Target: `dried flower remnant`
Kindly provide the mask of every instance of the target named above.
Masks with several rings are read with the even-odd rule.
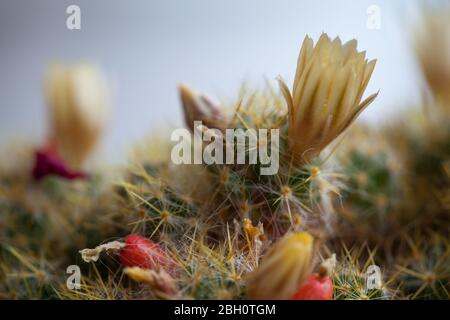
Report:
[[[87,176],[85,173],[77,170],[73,170],[67,166],[63,159],[58,154],[57,150],[51,148],[45,147],[40,149],[35,152],[35,156],[34,165],[32,171],[32,175],[34,180],[38,181],[50,175],[57,176],[68,180],[72,180],[80,178],[86,178]]]
[[[264,236],[264,229],[262,223],[258,223],[258,225],[254,227],[250,219],[246,218],[244,218],[243,223],[243,228],[245,232],[245,233],[249,238],[254,239],[263,238]]]
[[[333,40],[323,33],[315,47],[312,39],[307,36],[304,40],[298,60],[296,73],[293,86],[292,94],[285,83],[280,79],[280,87],[287,103],[289,120],[288,139],[289,147],[296,164],[301,165],[306,163],[318,155],[324,148],[341,134],[376,97],[377,93],[371,95],[361,102],[365,90],[375,66],[376,60],[368,61],[365,57],[365,52],[357,52],[357,40],[351,40],[343,45],[338,37]]]
[[[102,252],[111,251],[118,251],[124,247],[125,245],[124,243],[117,241],[113,241],[100,245],[93,249],[88,249],[88,248],[78,251],[81,255],[83,260],[88,263],[98,261],[99,257]]]
[[[82,64],[71,66],[56,64],[50,67],[47,77],[47,91],[50,113],[51,138],[56,142],[56,146],[61,156],[69,166],[79,168],[93,150],[96,145],[103,130],[109,111],[109,94],[106,82],[100,71],[94,65]]]
[[[246,238],[249,243],[250,249],[252,251],[255,264],[258,265],[258,263],[261,251],[263,245],[263,241],[267,239],[264,233],[264,229],[263,225],[260,221],[257,226],[253,226],[251,220],[247,218],[244,218],[243,223],[243,230]]]
[[[272,246],[263,258],[261,263],[257,269],[251,273],[248,280],[247,293],[247,298],[254,300],[262,300],[266,299],[273,300],[281,300],[290,298],[295,292],[300,285],[304,282],[310,273],[313,242],[313,237],[306,232],[295,233],[287,234]]]
[[[184,113],[185,125],[194,133],[194,121],[202,121],[202,124],[208,128],[222,129],[226,129],[226,118],[218,107],[207,97],[196,92],[184,84],[179,86],[179,91]]]

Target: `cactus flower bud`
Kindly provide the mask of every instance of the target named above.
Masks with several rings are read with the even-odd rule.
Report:
[[[450,79],[450,6],[445,6],[438,9],[425,8],[422,20],[420,26],[415,34],[416,38],[415,44],[416,48],[416,53],[425,79],[435,99],[440,103],[445,102],[442,106],[444,111],[449,115],[448,105],[450,102],[450,93],[449,93]]]
[[[357,52],[357,40],[352,40],[342,45],[340,38],[331,39],[323,33],[315,47],[312,38],[305,37],[299,56],[292,94],[285,83],[280,79],[280,87],[288,107],[288,142],[290,150],[296,164],[301,165],[306,163],[315,157],[330,143],[341,134],[376,97],[377,93],[360,102],[375,66],[376,60],[369,61],[365,58],[365,52]]]
[[[262,259],[260,266],[250,274],[247,287],[247,298],[257,300],[278,300],[289,299],[306,279],[310,272],[313,242],[313,238],[309,233],[303,232],[297,233],[287,234],[272,246]]]
[[[226,118],[219,109],[209,98],[194,91],[185,85],[179,85],[179,91],[184,113],[185,122],[188,128],[193,132],[194,130],[194,121],[202,121],[202,124],[209,128],[222,129],[226,129]]]
[[[74,66],[54,65],[49,69],[47,80],[47,92],[50,111],[50,117],[51,135],[61,156],[68,165],[78,168],[93,150],[97,143],[107,118],[109,106],[109,96],[106,82],[99,70],[90,64],[80,64]]]
[[[177,290],[174,279],[167,273],[162,269],[158,271],[151,270],[147,269],[143,269],[139,267],[128,267],[124,269],[124,273],[128,275],[132,279],[138,282],[145,283],[158,293],[173,295],[177,293]]]

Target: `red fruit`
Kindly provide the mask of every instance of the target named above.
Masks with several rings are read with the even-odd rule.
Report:
[[[292,296],[291,300],[333,300],[333,286],[331,278],[328,276],[321,276],[316,273],[312,273],[308,278],[301,288]]]
[[[170,271],[173,267],[173,262],[159,245],[146,238],[136,234],[130,234],[125,239],[125,247],[122,248],[119,255],[120,260],[123,265],[127,267],[140,267],[146,269],[150,269],[157,270],[163,267],[166,271]]]

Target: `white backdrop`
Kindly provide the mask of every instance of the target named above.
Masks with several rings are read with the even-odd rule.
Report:
[[[167,124],[174,126],[181,124],[180,111],[176,87],[178,83],[184,82],[214,97],[232,99],[244,79],[254,86],[262,85],[264,77],[272,81],[280,75],[290,82],[294,74],[298,50],[306,33],[317,39],[323,30],[333,36],[339,35],[345,42],[355,36],[359,41],[359,49],[367,50],[368,58],[378,58],[378,64],[366,94],[380,90],[380,96],[361,118],[375,122],[388,120],[400,109],[417,100],[419,78],[413,55],[410,49],[412,15],[417,2],[410,0],[324,0],[320,1],[294,0],[226,0],[221,1],[203,0],[113,0],[70,0],[0,0],[0,145],[15,137],[25,137],[39,143],[45,135],[45,102],[42,92],[42,79],[47,64],[55,60],[70,62],[85,58],[97,62],[105,71],[114,89],[114,108],[104,147],[104,154],[113,161],[121,159],[126,146],[152,131]],[[66,9],[71,3],[81,7],[81,30],[71,31],[66,28]],[[377,5],[381,11],[381,30],[367,29],[367,7]]]

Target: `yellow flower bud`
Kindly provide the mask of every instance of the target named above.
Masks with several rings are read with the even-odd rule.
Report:
[[[258,268],[253,271],[249,276],[247,287],[247,298],[257,300],[281,300],[290,298],[309,275],[311,271],[311,262],[313,242],[313,237],[307,232],[295,233],[287,234],[272,246],[263,258]]]
[[[106,82],[100,71],[94,66],[87,64],[81,64],[70,66],[55,64],[50,67],[47,76],[47,93],[50,110],[50,119],[51,135],[62,157],[72,166],[79,167],[92,151],[97,143],[109,113],[109,94]]]
[[[345,130],[356,118],[376,97],[377,93],[370,96],[361,103],[362,98],[376,63],[375,59],[369,62],[365,57],[365,52],[357,52],[357,40],[352,40],[342,45],[340,38],[331,39],[324,33],[314,47],[312,39],[307,36],[304,40],[299,56],[292,94],[285,83],[280,79],[280,88],[287,102],[289,119],[288,140],[290,150],[296,163],[300,165],[306,163],[319,154],[322,150]]]
[[[437,9],[425,8],[422,20],[416,32],[416,52],[425,79],[435,99],[442,103],[450,103],[450,95],[449,91],[450,83],[450,6],[445,6]],[[450,112],[447,107],[446,111],[448,115]]]
[[[128,275],[132,279],[137,282],[145,283],[150,286],[154,290],[162,293],[171,294],[176,294],[177,290],[175,282],[171,276],[163,270],[156,271],[148,269],[144,269],[139,267],[128,267],[124,269],[124,273]]]

